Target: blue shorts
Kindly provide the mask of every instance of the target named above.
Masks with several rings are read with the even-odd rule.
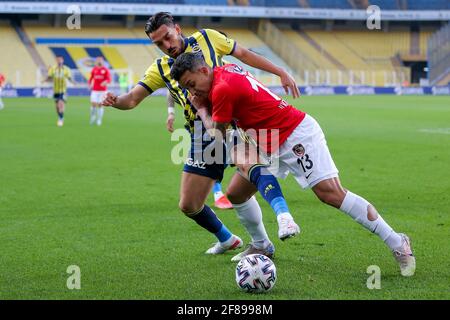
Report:
[[[192,134],[191,137],[191,148],[190,153],[188,157],[185,162],[183,170],[185,172],[199,175],[207,177],[217,181],[222,181],[223,177],[224,171],[227,165],[226,162],[226,148],[224,143],[222,146],[223,154],[218,156],[221,158],[217,163],[207,159],[205,155],[212,154],[213,157],[215,152],[210,152],[211,148],[213,148],[215,141],[197,141]]]
[[[59,102],[57,101],[61,100],[65,102],[66,101],[64,97],[64,93],[56,93],[53,95],[55,102]]]

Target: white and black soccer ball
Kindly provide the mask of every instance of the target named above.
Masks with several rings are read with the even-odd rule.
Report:
[[[277,277],[276,268],[272,260],[266,256],[261,254],[252,254],[246,256],[238,262],[236,269],[236,283],[243,291],[251,293],[263,293],[271,290],[275,284]]]

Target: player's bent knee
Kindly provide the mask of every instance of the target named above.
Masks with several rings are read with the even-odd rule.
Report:
[[[234,204],[240,204],[246,202],[251,197],[247,197],[244,195],[227,191],[226,194],[226,196],[231,203]]]
[[[345,192],[342,196],[340,193],[336,192],[316,192],[317,197],[323,202],[336,208],[339,208],[341,205],[345,196]]]
[[[196,205],[193,203],[189,201],[184,201],[182,198],[179,203],[179,208],[186,216],[190,216],[197,212],[201,209],[201,206]]]

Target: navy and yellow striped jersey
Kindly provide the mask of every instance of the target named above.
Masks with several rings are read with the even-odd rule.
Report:
[[[174,100],[182,106],[184,110],[184,114],[186,121],[186,128],[191,131],[194,129],[194,121],[197,117],[195,108],[192,107],[188,98],[188,93],[186,89],[182,89],[175,80],[170,77],[170,70],[175,60],[166,55],[161,58],[157,59],[147,70],[144,76],[138,83],[151,93],[160,88],[167,87]],[[184,39],[185,48],[185,52],[202,52],[206,62],[209,66],[214,67],[223,65],[222,57],[233,53],[236,46],[236,42],[228,38],[223,34],[215,30],[209,29],[205,29],[194,33],[190,36]]]
[[[56,65],[54,66],[49,68],[48,72],[48,76],[53,79],[53,86],[54,94],[58,94],[65,93],[67,88],[66,79],[71,79],[71,73],[70,69],[66,66],[65,65],[61,66]]]

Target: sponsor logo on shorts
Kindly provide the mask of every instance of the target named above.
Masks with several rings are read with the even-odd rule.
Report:
[[[296,156],[300,157],[304,156],[305,152],[305,149],[303,145],[301,144],[296,144],[292,149],[292,150]]]
[[[194,167],[201,169],[206,169],[206,162],[197,160],[195,160],[192,158],[187,158],[185,164],[189,166]]]

